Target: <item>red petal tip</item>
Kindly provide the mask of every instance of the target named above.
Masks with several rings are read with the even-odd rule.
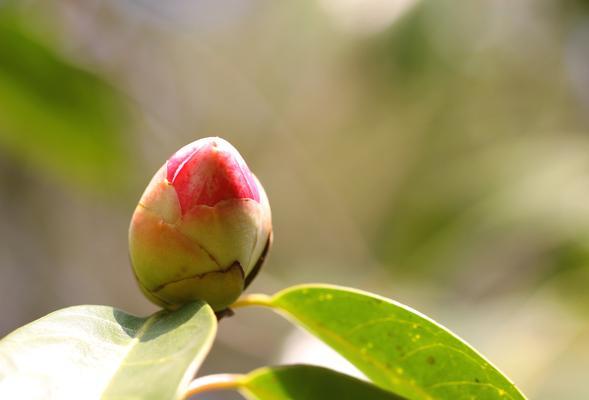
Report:
[[[213,206],[221,201],[231,199],[251,199],[259,201],[260,197],[256,181],[239,152],[227,141],[218,137],[211,137],[198,140],[185,146],[175,153],[167,162],[167,180],[176,190],[183,214],[198,205]]]

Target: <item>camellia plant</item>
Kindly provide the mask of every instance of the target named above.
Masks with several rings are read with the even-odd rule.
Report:
[[[251,294],[240,297],[262,267],[272,240],[271,211],[265,191],[235,148],[222,138],[206,138],[194,142],[177,151],[156,173],[141,198],[131,220],[129,242],[132,265],[140,289],[148,299],[163,309],[147,317],[137,317],[110,306],[77,306],[59,310],[16,330],[0,341],[0,399],[134,399],[175,400],[218,389],[236,389],[248,399],[264,400],[375,399],[451,400],[492,399],[516,400],[525,398],[512,382],[473,348],[448,330],[422,314],[392,300],[355,289],[318,284],[295,286],[272,295]],[[308,365],[265,367],[246,374],[222,374],[193,378],[210,349],[220,320],[244,307],[267,307],[310,332],[342,355],[366,376],[364,381],[325,368]]]

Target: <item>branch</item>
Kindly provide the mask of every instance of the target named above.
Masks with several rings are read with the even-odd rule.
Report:
[[[210,375],[198,378],[194,380],[190,383],[186,392],[183,398],[186,399],[194,395],[210,391],[232,389],[237,389],[240,385],[240,381],[244,376],[240,374],[218,374],[214,375]]]
[[[251,294],[249,295],[245,295],[243,296],[230,306],[231,309],[235,309],[250,306],[259,306],[272,307],[271,301],[271,297],[267,295],[263,294]]]

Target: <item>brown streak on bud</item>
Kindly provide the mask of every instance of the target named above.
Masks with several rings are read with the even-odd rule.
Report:
[[[252,270],[249,275],[245,278],[244,290],[248,288],[248,287],[257,275],[261,269],[266,260],[267,255],[271,246],[273,238],[273,233],[270,234],[263,250],[257,262]]]
[[[236,261],[227,268],[221,270],[211,271],[182,278],[164,283],[158,286],[151,291],[153,293],[159,292],[169,285],[181,282],[188,280],[195,280],[202,279],[209,275],[216,274],[222,274],[226,273],[231,272],[236,269],[240,272],[243,279],[244,275],[244,271],[240,263]]]

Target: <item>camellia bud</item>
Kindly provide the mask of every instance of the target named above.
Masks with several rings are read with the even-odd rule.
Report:
[[[238,152],[228,141],[215,137],[198,140],[182,148],[171,157],[154,176],[144,193],[133,215],[129,232],[130,254],[134,272],[143,293],[153,302],[163,307],[173,309],[187,302],[199,299],[208,302],[215,311],[223,310],[238,298],[257,273],[262,264],[270,244],[272,233],[270,206],[263,188]]]

